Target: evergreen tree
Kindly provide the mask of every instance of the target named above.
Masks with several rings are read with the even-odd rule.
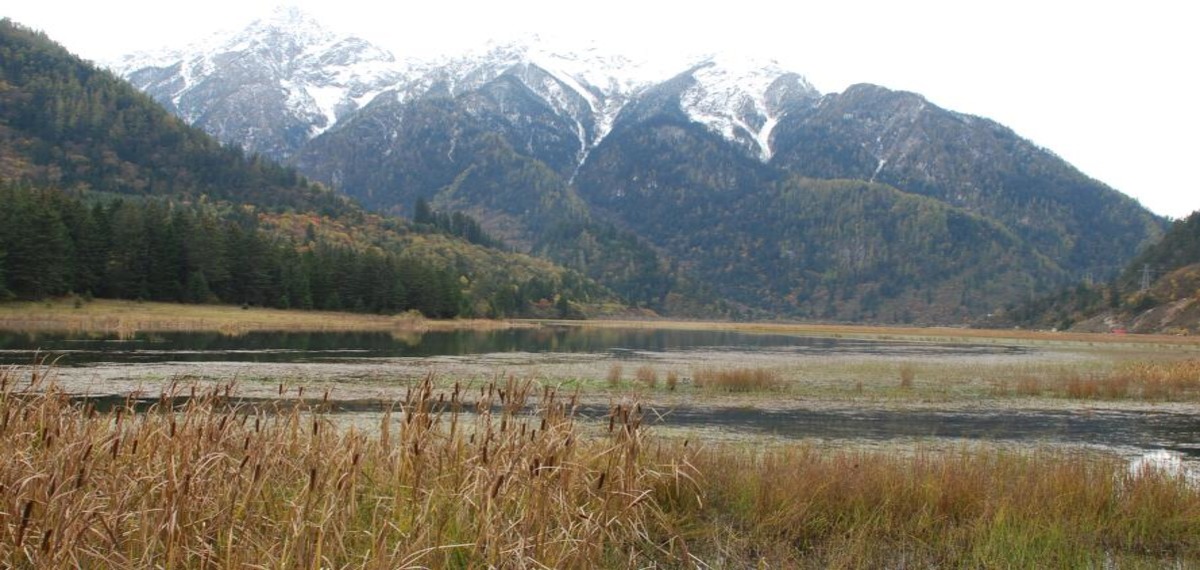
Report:
[[[111,223],[112,246],[107,267],[107,283],[106,292],[108,296],[129,299],[150,299],[149,284],[150,280],[148,263],[150,251],[143,210],[132,202],[121,201],[114,204],[110,217]]]
[[[189,303],[202,304],[212,302],[216,300],[212,292],[209,287],[208,282],[203,271],[198,271],[189,273],[184,300]]]
[[[415,202],[413,221],[417,224],[433,225],[435,222],[435,218],[434,213],[427,200],[420,196]]]
[[[104,216],[104,209],[98,204],[91,208],[84,208],[81,204],[77,211],[77,219],[70,225],[75,255],[74,265],[75,269],[75,276],[73,288],[78,293],[95,295],[103,292],[105,283],[106,263],[109,257],[110,241],[109,225]]]
[[[19,297],[35,299],[64,294],[70,287],[73,255],[70,236],[58,210],[46,192],[8,191],[5,196],[7,205],[3,212],[4,235],[0,247],[6,251],[6,286]]]
[[[5,266],[6,254],[2,247],[0,247],[0,300],[8,298],[11,294],[6,287],[5,278]]]

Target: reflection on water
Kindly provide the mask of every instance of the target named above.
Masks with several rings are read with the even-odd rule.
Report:
[[[922,354],[978,354],[1020,352],[1019,348],[988,345],[948,344],[751,334],[726,331],[703,331],[597,328],[562,326],[481,331],[466,330],[392,333],[380,332],[251,332],[235,336],[213,332],[181,332],[139,333],[127,338],[107,334],[17,333],[0,332],[0,364],[28,364],[36,353],[61,355],[60,366],[75,366],[102,363],[140,363],[178,361],[303,362],[371,358],[421,357],[515,352],[608,353],[620,358],[642,352],[669,352],[693,350],[768,351],[803,353]]]

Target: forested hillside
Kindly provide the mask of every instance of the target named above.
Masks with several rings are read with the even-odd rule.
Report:
[[[1129,330],[1136,332],[1200,332],[1200,211],[1184,219],[1176,221],[1160,241],[1146,248],[1117,276],[1106,282],[1080,283],[1051,295],[1013,306],[997,324],[1060,329],[1073,328],[1092,331]]]
[[[419,224],[368,214],[357,205],[285,167],[219,143],[164,111],[160,106],[108,72],[81,61],[44,36],[3,19],[0,28],[0,289],[8,296],[37,298],[68,293],[132,299],[234,303],[282,307],[389,312],[417,309],[430,316],[544,314],[578,315],[580,303],[612,302],[613,294],[578,274],[531,257],[505,252],[464,213],[431,212],[431,219]]]
[[[25,180],[39,186],[126,194],[221,199],[272,206],[316,210],[329,214],[346,213],[350,208],[348,201],[298,175],[294,170],[254,156],[247,156],[236,146],[226,146],[162,110],[154,101],[111,74],[79,60],[45,36],[5,20],[0,22],[0,154],[0,176],[7,180]]]

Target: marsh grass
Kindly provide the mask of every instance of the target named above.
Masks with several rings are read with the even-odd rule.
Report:
[[[900,378],[899,388],[906,390],[911,390],[913,387],[913,383],[916,376],[916,366],[910,363],[902,363],[899,368],[899,380]]]
[[[1107,371],[1083,372],[1067,369],[1062,370],[1052,378],[1044,380],[1033,378],[1023,379],[1017,391],[1022,395],[1038,395],[1043,394],[1074,399],[1093,400],[1184,401],[1200,401],[1200,360],[1164,361],[1142,361],[1122,363]]]
[[[785,334],[835,338],[851,338],[929,342],[955,342],[964,341],[985,343],[989,342],[1008,343],[1016,341],[1032,346],[1136,346],[1158,350],[1200,345],[1200,337],[1194,336],[1135,334],[1125,335],[1004,329],[976,329],[957,327],[882,326],[803,323],[731,322],[709,322],[654,320],[612,320],[590,320],[583,325],[592,328],[640,328],[702,330],[727,330],[752,333]]]
[[[94,300],[78,304],[78,299],[66,298],[42,303],[28,302],[0,302],[0,328],[18,331],[60,331],[80,333],[111,333],[126,337],[142,331],[215,331],[232,335],[261,330],[349,331],[423,331],[439,329],[492,329],[535,325],[493,320],[467,319],[447,321],[430,320],[413,311],[395,315],[377,315],[321,311],[284,310],[226,305],[200,305],[112,300]]]
[[[342,426],[324,411],[328,397],[253,407],[235,404],[236,386],[199,389],[173,384],[146,410],[129,402],[107,409],[70,399],[52,385],[53,370],[37,367],[0,371],[0,567],[181,568],[770,567],[774,568],[1190,566],[1200,562],[1200,490],[1185,478],[1153,470],[1131,473],[1122,460],[1102,455],[967,448],[929,452],[831,450],[800,444],[767,447],[707,445],[646,435],[639,404],[614,404],[586,429],[575,415],[576,397],[510,377],[467,388],[456,384],[439,391],[430,376],[416,382],[370,432]]]
[[[611,388],[615,388],[619,387],[623,376],[623,366],[619,363],[613,363],[609,368],[606,377],[607,384]]]
[[[639,407],[613,406],[605,435],[582,440],[575,427],[574,400],[514,379],[490,384],[469,395],[462,388],[436,394],[429,379],[419,384],[382,420],[377,433],[338,428],[317,404],[286,400],[265,409],[231,405],[232,387],[201,391],[172,386],[147,410],[135,410],[132,403],[107,410],[72,401],[45,380],[44,371],[20,376],[11,370],[4,372],[0,414],[0,567],[184,568],[451,567],[548,567],[626,566],[647,558],[671,560],[682,556],[669,539],[649,534],[660,529],[654,491],[689,479],[685,465],[645,465]]]
[[[918,399],[924,401],[971,401],[982,397],[1120,401],[1129,402],[1200,402],[1200,359],[1167,359],[1149,360],[1145,352],[1124,355],[1099,354],[1080,361],[1013,364],[1002,362],[969,363],[951,360],[910,362],[883,359],[858,361],[806,363],[802,366],[778,366],[788,393],[797,396],[833,399],[875,398]]]
[[[637,382],[651,389],[657,387],[658,381],[658,373],[652,366],[644,365],[638,368],[635,372],[635,378]]]
[[[692,379],[695,387],[702,390],[706,390],[726,392],[740,392],[773,391],[782,389],[783,383],[781,374],[776,370],[764,368],[739,368],[725,369],[703,368],[693,371]]]
[[[666,388],[670,391],[674,391],[677,390],[679,383],[679,374],[676,370],[671,370],[667,372],[665,379]]]
[[[996,568],[1033,567],[1086,568],[1198,561],[1200,538],[1193,530],[1200,521],[1200,492],[1184,479],[1160,472],[1129,474],[1123,461],[1101,456],[1065,457],[1047,452],[1020,453],[990,450],[907,454],[872,451],[829,451],[800,445],[755,452],[743,448],[713,447],[690,455],[689,462],[704,476],[705,504],[694,504],[694,520],[723,524],[700,524],[688,530],[704,538],[696,541],[714,550],[699,554],[707,560],[748,561],[747,566],[829,568],[906,567]]]

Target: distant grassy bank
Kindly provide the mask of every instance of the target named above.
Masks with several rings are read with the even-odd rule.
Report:
[[[435,388],[429,381],[415,385],[373,431],[343,427],[324,414],[320,403],[282,400],[271,410],[238,408],[225,388],[202,390],[189,399],[187,386],[171,387],[151,410],[99,409],[64,398],[43,380],[54,371],[7,369],[0,379],[0,567],[221,568],[256,566],[276,568],[587,568],[875,568],[1192,567],[1200,562],[1200,487],[1168,468],[1132,469],[1119,458],[1095,453],[1015,452],[980,447],[910,452],[823,450],[802,443],[756,448],[660,439],[645,431],[638,404],[613,405],[603,423],[589,427],[572,414],[574,398],[513,378],[477,389]]]
[[[1200,346],[1200,336],[1133,334],[1115,334],[1041,331],[1017,329],[978,329],[963,327],[936,326],[932,327],[770,322],[718,322],[671,320],[614,320],[586,320],[582,325],[592,327],[723,330],[754,333],[792,334],[841,338],[862,338],[944,342],[956,340],[1008,340],[1027,341],[1039,344],[1060,342],[1079,343],[1129,344],[1149,345],[1155,344]]]
[[[415,312],[393,315],[316,311],[285,310],[227,305],[205,305],[97,299],[84,302],[76,297],[49,300],[0,303],[0,329],[23,331],[131,332],[140,331],[216,331],[236,333],[258,330],[365,331],[462,329],[489,329],[558,324],[599,328],[628,328],[738,331],[737,332],[937,342],[966,341],[1015,341],[1035,344],[1076,343],[1103,345],[1186,346],[1200,347],[1200,337],[1161,335],[1128,335],[1011,330],[974,329],[951,327],[915,327],[763,322],[682,321],[666,319],[562,321],[548,320],[428,319]]]
[[[218,331],[232,334],[260,330],[361,331],[426,330],[462,328],[505,328],[519,325],[504,321],[474,319],[454,320],[430,320],[414,312],[391,316],[321,311],[284,310],[224,305],[202,305],[96,299],[88,302],[68,298],[37,302],[16,302],[0,303],[0,329],[23,331],[61,331],[129,333],[141,331]]]

